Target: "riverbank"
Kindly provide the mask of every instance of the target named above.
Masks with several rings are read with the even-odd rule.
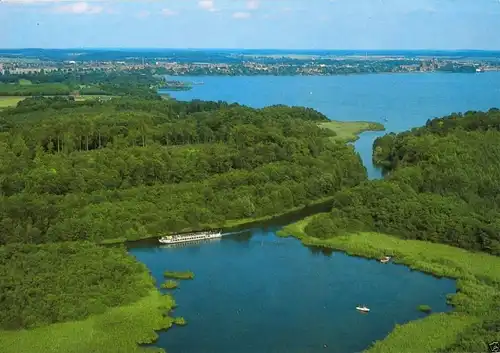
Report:
[[[329,204],[332,200],[334,196],[330,196],[316,200],[311,201],[306,205],[295,207],[273,215],[258,217],[231,220],[227,220],[221,223],[213,224],[203,224],[197,227],[187,228],[183,229],[178,233],[196,232],[206,230],[211,230],[222,229],[225,231],[239,230],[243,227],[249,227],[256,225],[299,212],[312,207]],[[371,131],[384,131],[385,127],[381,123],[359,121],[355,122],[329,121],[330,122],[319,123],[321,127],[334,131],[337,135],[331,139],[335,141],[346,143],[356,141],[362,132]],[[145,234],[134,239],[128,239],[124,237],[112,239],[107,239],[100,242],[103,245],[108,245],[152,239],[156,237],[149,234]],[[312,212],[306,215],[301,215],[302,218],[318,212]]]
[[[145,344],[154,343],[158,337],[157,331],[171,328],[174,319],[166,315],[176,304],[170,295],[162,295],[155,288],[149,295],[132,304],[111,309],[102,314],[89,317],[85,320],[68,322],[50,325],[30,330],[12,331],[0,331],[0,344],[3,353],[37,352],[52,353],[86,353],[90,352],[109,353],[123,352],[138,353],[164,353],[164,349],[156,348],[148,348],[140,347],[139,344]]]
[[[250,228],[254,225],[260,225],[263,223],[272,221],[287,216],[292,216],[297,213],[311,209],[311,212],[305,215],[302,214],[291,221],[292,222],[319,212],[315,208],[323,206],[326,207],[332,202],[334,196],[328,196],[330,197],[323,198],[313,201],[306,205],[304,205],[290,209],[278,214],[267,216],[253,218],[249,218],[233,220],[229,220],[219,224],[212,224],[200,225],[199,227],[183,229],[180,233],[197,232],[207,230],[214,230],[221,229],[225,232],[229,232],[246,228]],[[105,245],[110,245],[126,243],[131,243],[139,241],[158,238],[158,236],[152,236],[151,234],[147,234],[142,237],[134,239],[120,238],[103,240],[98,244]]]
[[[453,344],[459,335],[467,335],[467,330],[479,324],[498,310],[498,299],[500,295],[500,258],[482,253],[475,253],[445,245],[414,240],[404,240],[391,236],[378,233],[362,233],[333,237],[326,240],[309,237],[304,230],[313,216],[283,228],[279,233],[280,236],[293,236],[300,239],[304,244],[325,247],[345,252],[350,255],[376,259],[386,255],[393,256],[393,262],[408,266],[412,269],[442,277],[449,277],[457,280],[457,293],[449,297],[449,303],[454,306],[454,311],[447,314],[432,314],[423,319],[418,320],[396,327],[384,340],[376,342],[366,351],[370,353],[423,352],[436,352]],[[485,346],[485,351],[489,348]]]
[[[332,137],[332,140],[346,143],[349,142],[354,142],[359,139],[359,134],[369,131],[385,131],[385,126],[382,124],[377,122],[357,121],[339,121],[331,120],[331,121],[318,124],[320,127],[334,131],[337,135],[334,137]]]

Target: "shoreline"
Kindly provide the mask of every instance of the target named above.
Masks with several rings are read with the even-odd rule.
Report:
[[[333,195],[311,201],[305,205],[295,207],[273,215],[251,218],[231,220],[216,224],[206,224],[195,227],[180,230],[178,233],[196,232],[206,230],[214,230],[221,229],[226,232],[250,228],[254,225],[259,225],[284,217],[290,216],[303,211],[307,212],[308,209],[320,206],[325,206],[332,201],[334,196]],[[357,141],[362,133],[371,131],[376,132],[387,130],[382,123],[367,121],[345,121],[331,120],[318,123],[325,128],[336,132],[337,136],[331,137],[332,140],[341,143],[351,143]],[[96,243],[100,245],[110,245],[125,244],[132,245],[137,242],[158,239],[160,235],[153,236],[149,234],[136,239],[117,238],[113,239],[105,239]],[[294,222],[321,212],[312,212],[302,217],[291,220]]]
[[[0,345],[5,349],[1,352],[7,353],[30,352],[45,352],[49,353],[68,352],[87,352],[92,351],[104,353],[119,352],[129,352],[144,353],[148,352],[165,353],[164,349],[156,347],[152,350],[146,346],[155,344],[159,338],[159,332],[165,332],[174,325],[174,318],[170,316],[172,311],[175,307],[175,302],[172,296],[168,294],[163,294],[155,287],[148,295],[131,304],[112,308],[101,314],[90,316],[83,320],[57,323],[28,330],[0,331]]]
[[[178,75],[180,74],[164,74],[164,76],[175,77],[324,77],[347,76],[372,75],[376,75],[387,74],[391,75],[410,74],[416,75],[419,74],[469,74],[467,75],[479,74],[476,72],[470,72],[436,71],[413,71],[401,72],[383,71],[378,72],[358,72],[348,73],[326,74],[322,75],[314,74],[298,74],[284,75],[266,74],[244,75],[215,74],[202,74],[194,75],[189,73]],[[493,72],[500,72],[500,68],[496,70],[490,70],[482,72],[481,74]]]
[[[287,226],[278,232],[279,236],[286,237],[290,236],[299,239],[304,245],[315,246],[337,250],[348,255],[370,259],[377,259],[385,255],[392,255],[395,263],[406,266],[411,269],[435,276],[456,280],[457,292],[447,297],[447,303],[454,307],[450,313],[433,313],[422,319],[411,321],[402,325],[398,325],[383,339],[372,343],[364,352],[371,353],[401,352],[403,346],[409,352],[433,352],[441,350],[454,343],[458,336],[474,326],[481,323],[495,312],[496,297],[500,291],[500,272],[494,270],[500,268],[500,258],[483,253],[476,253],[442,244],[411,240],[405,240],[379,233],[358,233],[325,239],[308,237],[304,230],[310,220],[318,215],[314,215]],[[429,340],[428,337],[440,337],[435,340]]]
[[[210,224],[181,230],[179,233],[190,232],[197,232],[207,230],[213,230],[222,229],[224,233],[252,228],[252,225],[257,225],[261,226],[264,223],[276,220],[283,217],[291,217],[296,213],[307,211],[312,208],[324,206],[325,207],[333,200],[333,196],[322,198],[311,202],[307,205],[293,208],[278,214],[256,218],[252,218],[233,220],[229,220],[221,224]],[[125,244],[128,246],[133,247],[137,243],[150,240],[157,240],[161,235],[153,236],[149,234],[137,239],[129,239],[121,238],[105,240],[97,243],[99,245],[114,245]],[[311,211],[312,214],[317,214],[318,212]],[[298,219],[302,219],[305,217],[297,218]]]
[[[318,124],[322,128],[330,130],[336,133],[338,135],[331,137],[331,141],[345,143],[351,143],[355,142],[360,139],[360,134],[367,132],[379,132],[386,131],[385,125],[379,122],[365,121],[349,121],[331,120],[327,122],[322,122]]]

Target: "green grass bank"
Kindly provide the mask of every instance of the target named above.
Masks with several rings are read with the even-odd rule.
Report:
[[[58,353],[114,353],[125,352],[129,353],[154,352],[160,353],[165,351],[158,348],[148,348],[140,347],[139,344],[153,343],[159,337],[155,331],[166,329],[172,326],[174,319],[166,315],[176,304],[171,296],[161,294],[156,290],[152,290],[149,295],[132,304],[114,308],[100,315],[91,316],[85,320],[68,322],[45,326],[31,330],[7,331],[0,331],[0,345],[2,353],[25,353],[29,352]]]
[[[353,121],[354,122],[344,121],[337,121],[333,120],[331,121],[318,124],[320,127],[334,131],[337,135],[331,139],[335,141],[346,142],[353,142],[359,139],[359,134],[363,132],[370,131],[385,131],[385,128],[383,124],[375,122]]]
[[[350,255],[376,259],[386,255],[392,256],[395,263],[403,264],[413,269],[439,276],[457,279],[457,293],[449,297],[449,303],[455,307],[452,313],[431,314],[425,318],[396,327],[384,340],[376,342],[365,352],[374,353],[398,353],[402,352],[409,353],[442,352],[455,343],[460,337],[465,335],[497,312],[500,301],[500,258],[482,253],[475,253],[446,245],[413,240],[405,240],[379,233],[360,233],[334,237],[325,240],[309,237],[304,230],[313,216],[283,228],[279,233],[280,236],[293,236],[300,239],[306,245],[322,246],[345,252]],[[477,342],[484,350],[488,350],[487,344],[481,342]],[[492,335],[491,340],[495,340]]]

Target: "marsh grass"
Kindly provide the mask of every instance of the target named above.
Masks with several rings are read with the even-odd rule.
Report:
[[[187,321],[182,317],[177,317],[173,319],[173,323],[176,325],[180,326],[184,326],[187,325]]]
[[[176,303],[170,295],[162,295],[156,290],[152,290],[149,295],[132,304],[111,309],[103,314],[92,316],[85,320],[50,325],[31,330],[9,331],[0,331],[0,352],[5,353],[20,353],[24,352],[49,353],[88,353],[92,352],[105,353],[112,353],[125,352],[129,353],[154,352],[165,352],[161,349],[140,347],[139,344],[146,344],[155,342],[158,337],[156,331],[167,329],[173,325],[173,319],[167,315]]]
[[[169,280],[165,282],[161,285],[161,288],[166,289],[174,289],[178,287],[178,282],[171,280]]]
[[[194,279],[194,273],[190,271],[165,271],[164,273],[164,277],[169,278],[177,279],[181,280]]]
[[[380,123],[374,122],[354,121],[350,122],[348,121],[337,121],[333,120],[328,122],[320,123],[319,126],[333,131],[337,134],[333,137],[331,139],[335,141],[346,142],[354,142],[359,138],[359,134],[366,131],[384,131],[385,129],[384,125]]]
[[[306,245],[322,246],[342,251],[350,255],[376,259],[386,255],[391,256],[393,262],[405,265],[412,269],[442,277],[457,279],[457,293],[448,296],[448,303],[454,306],[454,312],[443,314],[432,314],[426,317],[395,328],[388,337],[374,345],[368,352],[382,352],[386,353],[399,352],[436,352],[453,344],[459,336],[492,315],[498,308],[498,301],[500,297],[500,258],[483,253],[475,253],[446,245],[414,240],[405,240],[379,233],[360,233],[341,236],[333,236],[327,239],[318,239],[310,237],[303,231],[313,217],[309,217],[294,224],[288,225],[281,230],[280,235],[290,235],[299,238]]]
[[[422,304],[417,307],[418,310],[425,313],[430,313],[432,312],[432,308],[428,305]]]

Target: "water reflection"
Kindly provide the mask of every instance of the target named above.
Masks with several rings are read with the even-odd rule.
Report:
[[[308,248],[313,255],[322,255],[326,257],[331,257],[334,253],[335,252],[333,249],[329,248],[322,247],[316,246],[306,246],[306,248]]]
[[[224,234],[222,240],[225,241],[232,241],[242,243],[248,243],[252,237],[254,233],[250,230],[244,230],[246,231],[232,232]]]

